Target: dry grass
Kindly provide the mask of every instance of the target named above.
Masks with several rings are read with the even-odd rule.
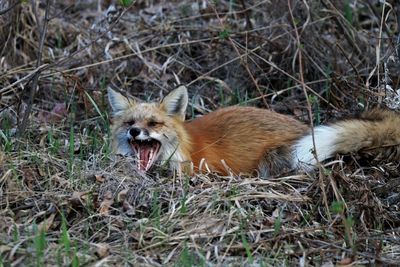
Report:
[[[166,1],[138,1],[127,7],[118,4],[115,10],[107,9],[112,1],[39,1],[31,3],[0,0],[0,106],[0,266],[48,265],[133,266],[274,266],[278,265],[327,266],[353,264],[390,266],[400,262],[399,225],[400,174],[398,162],[372,162],[355,155],[338,156],[314,174],[291,174],[266,180],[255,177],[222,177],[207,173],[189,177],[177,177],[160,167],[147,176],[137,174],[129,159],[111,157],[109,149],[109,122],[105,88],[111,83],[142,100],[157,99],[180,83],[188,85],[191,98],[188,118],[224,106],[238,104],[259,106],[290,114],[307,123],[311,112],[314,126],[379,105],[399,109],[398,19],[400,13],[394,2],[331,1]]]

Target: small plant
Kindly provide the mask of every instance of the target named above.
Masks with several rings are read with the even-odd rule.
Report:
[[[134,0],[120,0],[120,4],[125,7],[129,7],[131,5],[136,1]]]
[[[12,129],[12,125],[11,120],[7,117],[5,117],[2,121],[0,118],[0,147],[3,146],[5,152],[11,152],[12,150],[11,133]]]
[[[182,197],[180,203],[181,201],[180,213],[182,214],[186,214],[187,212],[187,208],[186,204],[187,198],[187,194],[189,187],[189,179],[191,179],[187,176],[186,175],[184,181],[183,192]]]
[[[221,105],[221,106],[225,106],[226,104],[224,91],[222,87],[222,85],[221,87],[218,83],[217,88],[217,90],[219,94]]]
[[[231,34],[229,30],[227,29],[225,29],[219,33],[219,38],[223,39],[227,39],[229,38]]]
[[[74,157],[75,146],[75,139],[74,126],[71,122],[70,130],[68,148],[68,153],[69,157],[68,162],[68,170],[69,176],[71,179],[73,172],[74,166],[74,162],[75,156]]]
[[[62,221],[61,222],[61,229],[60,244],[64,249],[64,251],[66,255],[70,255],[71,251],[71,243],[68,232],[67,226],[67,222],[65,217],[64,214],[61,214]]]
[[[5,265],[2,255],[0,253],[0,267],[4,267]]]
[[[352,24],[353,24],[353,13],[352,9],[350,5],[350,1],[348,0],[346,0],[344,4],[344,16],[349,23]]]
[[[14,224],[12,233],[13,239],[14,242],[18,242],[20,239],[20,234],[18,228],[18,226]]]
[[[244,94],[245,95],[242,95],[240,90],[238,87],[235,91],[235,103],[232,103],[232,105],[235,104],[239,104],[240,106],[244,106],[247,102],[249,99],[247,89]]]
[[[315,126],[316,126],[321,124],[321,112],[318,98],[314,95],[309,95],[309,101],[313,110],[313,113],[315,117],[314,120]]]
[[[174,266],[180,266],[189,267],[194,266],[194,262],[193,259],[190,254],[186,243],[185,243],[182,251],[179,258],[178,263],[178,264]]]
[[[151,211],[150,216],[150,217],[153,224],[155,228],[160,229],[160,225],[161,209],[159,201],[159,192],[155,191],[152,197]]]
[[[340,201],[333,201],[331,205],[331,212],[341,217],[344,228],[344,239],[347,245],[353,249],[353,251],[355,250],[355,246],[353,238],[354,238],[352,229],[354,225],[354,220],[352,216],[346,216],[345,213],[346,208],[345,203],[346,202]]]
[[[54,130],[52,127],[48,132],[47,137],[49,145],[49,151],[51,155],[56,155],[59,153],[61,146],[59,139],[57,139],[54,135]]]
[[[74,248],[74,253],[73,255],[72,264],[70,264],[74,267],[79,267],[80,265],[79,263],[79,259],[77,254],[78,250],[76,245]]]
[[[186,242],[185,242],[181,253],[177,261],[174,265],[174,266],[178,267],[184,267],[201,266],[205,266],[205,261],[204,263],[203,257],[199,257],[190,251],[188,247]]]
[[[227,194],[228,196],[233,198],[234,197],[238,196],[240,193],[240,189],[236,186],[235,185],[233,186],[228,190]]]
[[[274,236],[276,236],[280,234],[282,226],[282,214],[280,211],[279,214],[277,218],[275,219],[274,224]]]
[[[247,232],[244,228],[243,226],[244,224],[243,220],[240,224],[240,236],[242,243],[242,244],[244,248],[249,262],[251,263],[253,262],[253,258],[250,246],[245,233]]]
[[[12,148],[12,144],[10,140],[3,131],[0,131],[0,140],[4,141],[3,142],[4,151],[7,152],[11,152]]]
[[[44,252],[47,244],[46,239],[46,235],[44,230],[43,229],[39,229],[37,225],[35,223],[33,226],[33,231],[35,235],[33,241],[33,243],[35,250],[36,266],[43,266],[44,264]]]

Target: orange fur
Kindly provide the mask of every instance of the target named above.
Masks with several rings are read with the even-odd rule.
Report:
[[[186,123],[185,127],[192,141],[192,147],[190,151],[190,159],[193,163],[197,171],[203,158],[210,169],[219,173],[227,174],[226,165],[235,173],[251,173],[257,170],[267,153],[284,145],[289,146],[307,131],[307,127],[301,123],[287,116],[270,111],[251,107],[228,107],[216,111]],[[225,160],[226,166],[220,161]],[[204,164],[201,170],[205,170]]]
[[[339,153],[346,153],[359,151],[360,153],[365,154],[379,160],[392,161],[396,161],[400,160],[400,116],[393,111],[377,109],[363,113],[360,119],[356,119],[346,120],[335,123],[335,127],[342,128],[341,134],[337,143],[336,152]]]
[[[171,168],[188,172],[187,163],[191,163],[195,172],[208,170],[222,174],[227,174],[231,171],[236,174],[245,173],[249,174],[259,171],[262,176],[279,174],[287,170],[300,169],[311,170],[317,163],[317,159],[321,161],[331,157],[338,153],[360,152],[376,159],[400,160],[400,117],[396,112],[377,110],[365,113],[361,118],[341,121],[330,125],[315,127],[313,136],[306,125],[288,116],[257,108],[237,106],[219,109],[204,116],[185,122],[185,112],[188,102],[186,87],[182,86],[168,94],[161,103],[137,103],[112,90],[109,90],[109,100],[113,110],[115,123],[112,128],[114,152],[133,156],[139,154],[135,149],[142,153],[143,163],[138,166],[147,170],[156,159],[152,157],[158,150],[157,161],[168,162]],[[157,150],[157,144],[162,148]]]

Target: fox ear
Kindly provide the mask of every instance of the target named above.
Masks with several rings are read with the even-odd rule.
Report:
[[[172,91],[162,100],[161,104],[161,108],[165,110],[168,115],[175,116],[179,116],[183,121],[185,118],[185,114],[188,103],[188,97],[187,88],[184,86],[179,86],[178,88]]]
[[[116,115],[122,111],[123,111],[130,107],[134,103],[133,100],[130,99],[124,96],[118,92],[108,87],[107,89],[108,93],[108,97],[109,103],[111,107],[113,114]]]

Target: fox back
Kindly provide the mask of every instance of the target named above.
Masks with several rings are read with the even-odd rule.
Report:
[[[186,123],[185,127],[190,136],[193,141],[190,150],[190,154],[195,170],[209,170],[224,174],[228,172],[237,173],[252,173],[257,170],[264,176],[291,169],[291,146],[302,136],[308,131],[308,127],[290,117],[266,110],[252,107],[230,107],[223,108]]]

